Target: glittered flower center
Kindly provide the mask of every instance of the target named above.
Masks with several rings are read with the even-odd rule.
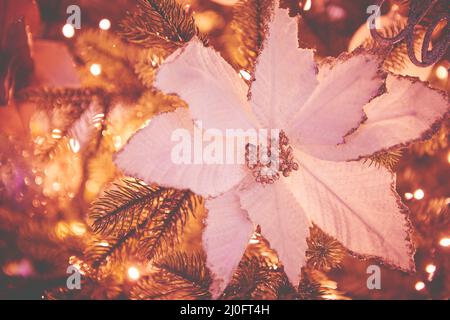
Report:
[[[271,184],[278,180],[281,173],[284,177],[288,177],[292,171],[298,170],[299,166],[294,158],[293,149],[289,144],[289,140],[284,131],[280,131],[278,139],[268,139],[266,146],[260,145],[256,146],[250,143],[246,145],[245,162],[248,169],[251,170],[252,174],[257,182],[263,184]]]

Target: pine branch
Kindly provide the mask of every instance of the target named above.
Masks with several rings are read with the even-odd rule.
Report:
[[[35,155],[39,160],[44,161],[53,158],[59,151],[66,150],[70,150],[70,138],[76,139],[76,152],[90,140],[92,132],[95,131],[95,118],[97,114],[106,114],[108,106],[105,102],[108,98],[107,94],[100,88],[89,88],[85,89],[71,88],[40,88],[22,91],[18,95],[18,100],[32,102],[37,104],[38,108],[45,111],[49,115],[52,128],[46,135],[37,139],[35,147]],[[99,124],[104,117],[97,119]]]
[[[168,248],[173,247],[178,240],[189,215],[193,215],[196,206],[201,199],[190,192],[151,186],[147,185],[141,181],[134,179],[123,179],[120,183],[116,183],[99,198],[92,206],[90,215],[93,220],[92,224],[94,231],[106,237],[111,236],[105,241],[99,239],[89,246],[86,254],[91,264],[96,268],[113,263],[118,263],[132,256],[142,260],[151,260]]]
[[[439,131],[435,134],[428,140],[422,142],[416,143],[411,146],[412,151],[420,156],[426,155],[433,156],[440,150],[447,148],[450,144],[450,138],[449,140],[450,132],[450,122],[447,122],[443,124]]]
[[[111,93],[124,99],[134,101],[141,95],[144,88],[141,82],[135,73],[135,65],[141,50],[137,47],[125,42],[118,36],[112,33],[98,31],[88,30],[78,35],[75,47],[75,53],[77,57],[85,66],[80,68],[83,84],[89,86],[93,86],[102,88],[106,91]],[[99,64],[101,67],[101,74],[97,76],[92,75],[89,67],[93,64]]]
[[[58,287],[51,289],[47,289],[44,293],[45,300],[98,300],[117,299],[124,298],[120,296],[123,290],[121,286],[112,279],[108,278],[100,280],[94,278],[83,276],[81,279],[81,290],[74,290],[68,289],[65,283]],[[65,282],[67,277],[64,277]]]
[[[308,266],[314,269],[328,271],[339,266],[345,255],[346,251],[342,244],[332,237],[328,235],[314,225],[310,230],[310,236],[307,240],[308,248],[306,252],[306,257],[308,261]]]
[[[143,261],[138,249],[137,229],[133,229],[119,238],[95,238],[89,243],[84,252],[84,256],[87,262],[92,268],[94,275],[101,278],[114,273],[121,274],[125,274],[124,270],[127,261],[131,261],[135,260],[139,261]]]
[[[318,281],[312,276],[303,270],[302,271],[302,277],[299,284],[298,289],[298,296],[300,300],[316,300],[323,299],[323,296],[327,293],[325,289],[321,285],[320,281]]]
[[[402,148],[398,148],[392,150],[384,151],[376,153],[362,161],[365,163],[369,161],[369,165],[374,165],[378,167],[382,166],[386,168],[391,171],[394,171],[396,165],[400,159],[402,155]]]
[[[234,15],[232,23],[232,28],[235,32],[240,42],[240,47],[241,57],[237,57],[234,59],[238,61],[234,62],[239,68],[247,70],[249,72],[253,72],[256,58],[262,49],[263,43],[266,36],[270,19],[273,2],[272,0],[241,0],[234,6]]]
[[[281,268],[269,265],[265,259],[246,254],[240,263],[232,279],[222,295],[222,299],[230,300],[243,299],[252,299],[256,300],[267,299],[280,299],[287,296],[292,295],[295,291],[290,284],[288,278]]]
[[[205,257],[199,254],[187,255],[183,253],[176,253],[159,261],[154,264],[154,270],[151,275],[143,278],[137,284],[131,291],[131,299],[161,300],[165,300],[194,299],[201,300],[210,298],[209,287],[211,283],[211,278],[205,263]]]
[[[349,300],[349,298],[342,292],[337,289],[337,282],[332,281],[328,278],[325,273],[319,271],[306,268],[302,268],[302,276],[299,284],[297,290],[297,299],[304,300]]]
[[[92,225],[94,232],[108,236],[112,234],[120,236],[141,224],[146,220],[153,211],[158,209],[161,195],[165,190],[161,188],[150,186],[137,179],[123,179],[119,183],[115,183],[99,198],[92,204],[90,211],[90,218],[94,221]]]
[[[189,191],[181,191],[168,188],[162,196],[163,200],[155,215],[153,215],[147,228],[140,239],[139,246],[149,260],[162,253],[165,247],[171,247],[179,241],[179,236],[184,228],[187,219],[190,215],[194,215],[195,209],[201,202],[200,198]]]
[[[32,88],[18,92],[16,98],[20,101],[24,101],[36,103],[40,107],[51,111],[56,108],[60,108],[67,105],[73,105],[80,109],[85,109],[90,103],[93,97],[103,97],[105,94],[101,88],[91,87],[93,88],[47,88]]]
[[[139,6],[137,11],[127,16],[122,22],[121,26],[122,30],[121,35],[130,42],[142,45],[148,48],[152,47],[172,51],[184,43],[188,42],[192,37],[197,36],[207,45],[207,41],[205,36],[201,34],[195,24],[194,18],[190,14],[185,11],[183,7],[174,0],[139,0]]]

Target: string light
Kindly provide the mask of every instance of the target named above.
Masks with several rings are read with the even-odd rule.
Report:
[[[72,38],[75,34],[75,28],[70,24],[65,24],[62,29],[62,34],[63,32],[64,37],[68,38]]]
[[[414,193],[414,198],[417,200],[421,200],[423,199],[425,195],[423,190],[421,189],[417,189]]]
[[[35,179],[35,184],[39,186],[40,185],[43,183],[43,178],[40,176],[36,176]]]
[[[52,138],[55,139],[60,139],[62,136],[62,131],[58,129],[53,129],[52,132]]]
[[[450,238],[444,237],[446,238],[442,238],[439,243],[442,247],[449,247],[450,245]]]
[[[107,30],[109,30],[111,26],[111,23],[109,19],[103,18],[105,19],[102,19],[99,23],[99,28],[106,31]]]
[[[52,189],[57,192],[61,190],[61,184],[58,182],[54,182],[52,185]]]
[[[426,266],[426,272],[430,273],[434,273],[436,270],[436,266],[432,264],[430,264]]]
[[[122,140],[120,136],[114,136],[113,139],[114,146],[116,150],[119,150],[121,148],[122,144]]]
[[[77,236],[81,236],[85,234],[86,232],[86,228],[84,224],[79,222],[74,222],[70,224],[70,229],[73,234]]]
[[[441,65],[436,70],[436,75],[438,79],[442,80],[446,80],[448,77],[448,72],[447,68]]]
[[[421,281],[417,282],[415,285],[415,289],[418,291],[420,291],[424,289],[425,287],[425,283]]]
[[[91,74],[95,76],[99,76],[101,74],[102,70],[101,65],[96,63],[95,63],[90,66],[90,70]]]
[[[128,269],[128,276],[131,280],[135,280],[134,281],[139,279],[140,278],[140,274],[139,270],[135,267],[133,266]]]
[[[240,70],[239,73],[241,77],[248,81],[251,80],[251,75],[248,71],[244,70]]]
[[[108,247],[109,245],[110,244],[106,241],[101,241],[99,244],[99,246],[104,247]]]
[[[404,194],[405,199],[407,200],[411,200],[414,196],[412,193],[408,192]]]
[[[80,144],[77,139],[71,138],[69,139],[69,143],[70,149],[71,149],[73,153],[77,153],[79,152],[81,147]]]
[[[306,1],[303,8],[304,11],[309,11],[311,9],[312,5],[312,1],[310,0],[306,0]]]

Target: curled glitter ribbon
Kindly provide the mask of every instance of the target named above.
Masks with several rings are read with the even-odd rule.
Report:
[[[422,46],[421,55],[421,62],[416,56],[414,49],[414,29],[416,25],[422,21],[422,20],[438,1],[439,0],[411,0],[410,5],[407,27],[394,37],[388,38],[383,36],[374,28],[370,29],[372,37],[378,42],[384,45],[391,45],[406,40],[408,55],[411,61],[416,65],[420,67],[426,67],[432,65],[440,60],[444,55],[450,43],[450,17],[449,13],[441,13],[433,18],[431,25],[427,29]],[[441,39],[437,42],[433,44],[433,49],[429,50],[432,39],[433,32],[440,22],[445,20],[447,23]],[[377,5],[380,9],[386,0],[378,0]]]

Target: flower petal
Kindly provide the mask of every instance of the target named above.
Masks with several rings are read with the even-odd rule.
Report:
[[[129,142],[115,157],[115,163],[125,174],[142,179],[149,184],[154,183],[164,186],[182,189],[189,189],[202,196],[215,196],[228,190],[239,182],[245,175],[245,171],[240,165],[224,164],[207,164],[200,161],[196,165],[192,147],[194,143],[194,127],[188,109],[179,108],[175,111],[154,117],[148,126],[140,130],[131,138]],[[188,161],[181,163],[176,157],[184,151],[177,151],[180,146],[189,154]],[[176,138],[181,138],[177,134],[183,135],[181,141],[172,141]]]
[[[243,130],[256,127],[256,121],[252,118],[246,97],[248,88],[246,84],[225,60],[212,48],[204,47],[203,43],[197,39],[192,39],[185,47],[178,50],[170,56],[160,68],[156,77],[155,86],[167,94],[175,93],[188,103],[192,115],[195,120],[202,120],[204,128],[212,128],[222,130],[239,128]]]
[[[394,265],[406,270],[414,269],[414,265],[411,252],[412,246],[409,240],[409,222],[405,213],[405,208],[395,190],[395,176],[384,168],[378,168],[358,162],[331,162],[318,159],[296,150],[296,157],[300,163],[299,171],[289,177],[288,181],[295,196],[304,209],[309,215],[311,220],[327,233],[339,240],[345,246],[356,253],[383,258],[389,264]]]
[[[324,64],[320,67],[318,76],[319,84],[303,107],[300,108],[294,119],[292,126],[288,131],[289,135],[296,145],[336,145],[344,142],[344,137],[356,129],[366,118],[363,108],[370,100],[384,92],[386,75],[381,69],[382,62],[381,58],[361,50],[357,50],[352,53],[342,55],[330,63]]]
[[[238,196],[232,190],[220,196],[206,201],[206,207],[208,211],[208,215],[206,221],[206,226],[203,235],[203,244],[207,257],[207,266],[212,271],[213,277],[213,282],[210,289],[215,299],[221,294],[228,284],[244,253],[254,230],[254,226],[249,220],[245,211],[241,209]]]
[[[275,9],[274,19],[270,25],[269,34],[257,62],[255,76],[255,80],[252,84],[251,91],[251,103],[253,111],[260,122],[264,127],[280,129],[285,127],[291,121],[293,116],[309,97],[317,85],[316,75],[317,71],[312,50],[299,48],[297,34],[297,19],[289,17],[287,9]]]
[[[305,265],[305,252],[307,248],[307,244],[306,239],[309,235],[309,229],[310,223],[304,211],[299,205],[289,189],[282,181],[278,181],[270,185],[263,185],[252,181],[251,183],[240,189],[239,195],[242,208],[248,212],[250,218],[254,224],[260,225],[262,234],[270,243],[271,248],[277,251],[279,257],[284,266],[284,270],[293,285],[297,285],[300,278],[301,267]]]
[[[448,96],[443,92],[429,88],[426,84],[415,78],[406,77],[395,75],[389,75],[387,79],[387,93],[371,101],[364,109],[369,119],[352,134],[346,138],[345,144],[333,147],[316,145],[308,146],[301,146],[302,149],[322,159],[337,160],[352,160],[371,155],[379,151],[406,145],[414,141],[427,139],[438,130],[442,122],[448,117],[450,110]]]

